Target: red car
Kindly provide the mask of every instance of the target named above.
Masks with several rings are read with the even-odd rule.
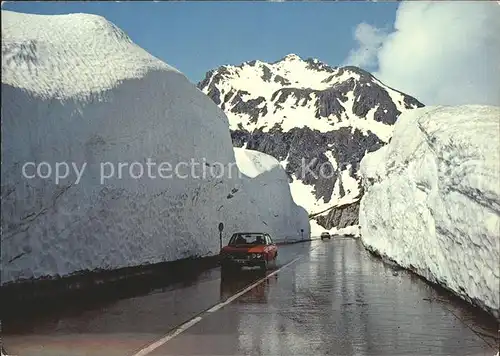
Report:
[[[220,253],[221,272],[225,274],[229,272],[241,269],[241,267],[259,267],[264,271],[275,265],[278,252],[278,248],[267,233],[243,233],[234,233],[227,246],[223,247]]]

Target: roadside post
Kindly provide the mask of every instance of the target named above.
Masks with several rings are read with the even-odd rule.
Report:
[[[301,239],[304,240],[303,234],[304,230],[304,229],[299,230],[301,231]]]
[[[220,242],[220,250],[222,250],[222,234],[224,227],[224,225],[221,221],[218,226]]]

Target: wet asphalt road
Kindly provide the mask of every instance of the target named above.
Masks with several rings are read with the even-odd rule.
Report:
[[[10,355],[52,355],[77,356],[87,355],[118,356],[135,355],[142,350],[143,355],[412,355],[494,355],[497,351],[498,343],[496,322],[441,290],[434,288],[410,273],[385,264],[364,250],[358,240],[338,238],[330,241],[316,241],[280,247],[278,269],[297,258],[294,262],[276,272],[243,295],[212,313],[205,311],[263,278],[261,274],[250,270],[222,282],[218,268],[201,273],[196,279],[154,290],[147,295],[108,302],[90,307],[75,306],[71,311],[17,323],[10,321],[3,324],[3,344]],[[197,317],[195,324],[167,341],[163,338],[182,324]],[[158,347],[145,350],[147,346],[159,340]]]

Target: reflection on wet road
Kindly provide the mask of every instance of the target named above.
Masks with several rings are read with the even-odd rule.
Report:
[[[132,355],[161,338],[181,324],[199,315],[201,320],[172,339],[151,351],[149,355],[436,355],[494,355],[498,341],[495,337],[498,325],[477,311],[471,309],[442,291],[438,291],[410,273],[392,268],[367,253],[358,241],[347,239],[334,239],[326,242],[317,241],[280,247],[279,268],[299,256],[297,261],[274,274],[232,302],[211,313],[202,312],[239,292],[263,277],[258,273],[246,271],[240,275],[221,280],[219,268],[207,271],[189,285],[172,285],[143,296],[121,300],[91,309],[74,309],[72,314],[56,315],[51,318],[4,324],[4,344],[9,352],[18,355]]]

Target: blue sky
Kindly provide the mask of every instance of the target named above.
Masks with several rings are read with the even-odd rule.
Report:
[[[391,31],[398,6],[396,2],[379,3],[369,2],[287,2],[283,3],[265,2],[64,2],[7,2],[1,7],[6,10],[42,14],[59,14],[81,12],[102,15],[122,29],[139,45],[149,52],[185,73],[192,82],[199,82],[208,70],[224,64],[238,64],[245,61],[256,59],[270,62],[275,61],[290,53],[294,53],[304,58],[314,57],[334,66],[342,63],[347,57],[350,50],[357,46],[352,34],[357,25],[362,22]]]

